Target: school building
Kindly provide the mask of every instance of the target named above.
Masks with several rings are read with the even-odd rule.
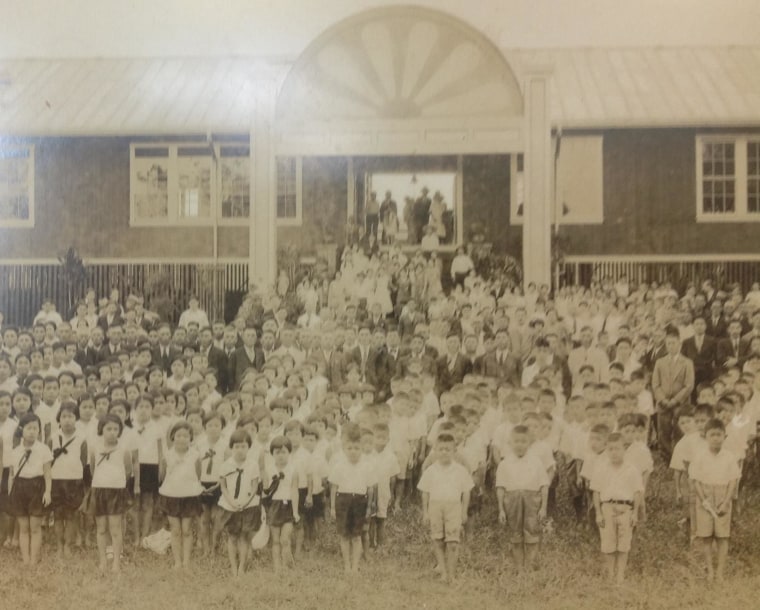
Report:
[[[273,282],[286,245],[307,263],[319,255],[332,262],[352,220],[361,221],[369,192],[392,173],[408,180],[410,192],[438,176],[452,185],[447,198],[455,238],[440,248],[447,254],[478,230],[495,251],[513,255],[522,261],[526,281],[550,284],[556,262],[561,283],[587,282],[594,273],[651,280],[708,273],[747,284],[760,275],[760,47],[572,49],[523,50],[499,47],[472,26],[443,12],[415,7],[387,7],[359,13],[328,28],[294,60],[254,58],[59,59],[0,60],[0,310],[20,323],[47,293],[62,300],[65,287],[57,257],[72,245],[86,261],[90,281],[102,295],[110,285],[143,289],[151,273],[166,272],[188,293],[197,292],[212,315],[221,315],[226,297],[253,282]],[[551,260],[554,233],[558,234],[562,260]]]

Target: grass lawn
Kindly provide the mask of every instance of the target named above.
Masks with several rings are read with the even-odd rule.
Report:
[[[760,608],[760,492],[755,484],[748,492],[747,510],[736,520],[731,541],[727,579],[723,585],[708,586],[704,581],[701,555],[690,555],[683,530],[679,530],[669,476],[659,464],[651,481],[648,521],[635,532],[628,583],[622,587],[608,586],[599,575],[599,553],[595,536],[571,524],[565,495],[560,491],[561,514],[557,517],[555,532],[545,538],[540,556],[542,569],[518,578],[513,572],[503,534],[497,524],[493,500],[478,518],[477,534],[462,546],[460,575],[453,585],[444,585],[434,577],[432,553],[416,507],[408,510],[402,517],[389,519],[387,546],[380,556],[372,558],[355,580],[345,580],[342,571],[337,540],[331,525],[324,528],[320,547],[301,561],[296,570],[277,578],[272,572],[269,554],[257,554],[248,575],[235,581],[228,576],[225,556],[208,562],[199,559],[188,572],[173,573],[169,555],[161,558],[149,551],[129,552],[121,575],[100,577],[96,571],[96,551],[80,552],[67,564],[57,564],[50,545],[46,546],[41,565],[25,571],[16,553],[0,549],[0,608],[100,609],[105,608],[273,608],[318,609],[357,608],[364,610],[403,608],[425,609],[466,608],[648,608]]]

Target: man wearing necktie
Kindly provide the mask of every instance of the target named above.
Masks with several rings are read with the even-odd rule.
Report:
[[[442,391],[449,391],[453,386],[462,382],[465,375],[471,373],[472,365],[469,359],[461,354],[461,342],[458,334],[454,333],[450,333],[446,339],[446,353],[439,358],[438,365],[438,388]]]
[[[680,435],[675,424],[675,415],[678,408],[686,403],[694,388],[695,380],[693,362],[680,353],[680,336],[677,328],[669,326],[666,332],[665,343],[667,354],[656,361],[652,377],[652,388],[657,410],[656,419],[658,442],[659,448],[668,463],[675,443]]]
[[[717,365],[727,368],[737,366],[742,367],[748,354],[748,345],[741,342],[742,325],[740,320],[735,319],[730,321],[728,328],[728,337],[718,342],[717,349]]]
[[[695,332],[694,336],[684,341],[682,347],[682,354],[693,362],[695,375],[695,387],[704,382],[711,382],[714,376],[714,372],[716,364],[716,340],[706,334],[707,325],[704,316],[696,316],[693,321],[693,327]]]

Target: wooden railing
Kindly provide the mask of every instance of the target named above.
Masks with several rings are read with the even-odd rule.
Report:
[[[131,292],[145,293],[147,300],[146,306],[150,308],[151,286],[161,283],[161,296],[167,297],[177,304],[177,309],[164,317],[175,323],[180,311],[186,307],[188,298],[192,294],[197,295],[210,320],[225,318],[231,319],[240,303],[241,294],[248,290],[248,266],[246,262],[238,261],[215,264],[207,262],[128,261],[90,262],[85,261],[87,277],[81,296],[87,286],[94,288],[98,297],[108,296],[112,288],[118,288],[123,299]],[[48,262],[21,262],[15,265],[6,261],[0,264],[0,310],[4,315],[6,324],[29,326],[38,311],[44,298],[52,298],[64,319],[69,315],[68,290],[59,264]],[[155,299],[159,297],[158,291],[154,291]]]
[[[704,279],[712,279],[716,286],[723,287],[735,283],[740,284],[746,293],[754,282],[760,282],[760,255],[744,255],[712,256],[707,254],[702,256],[689,255],[679,256],[604,256],[567,256],[560,268],[560,286],[578,285],[587,286],[593,281],[606,277],[616,280],[623,276],[636,283],[647,282],[671,282],[674,287],[683,288],[689,282],[701,283]]]

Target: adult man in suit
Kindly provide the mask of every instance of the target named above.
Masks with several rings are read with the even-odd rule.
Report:
[[[706,320],[706,334],[718,340],[722,339],[726,336],[728,324],[724,315],[723,314],[723,307],[721,301],[716,299],[710,303],[710,313]]]
[[[98,324],[106,333],[111,326],[120,325],[122,324],[122,318],[120,313],[120,309],[117,303],[110,301],[109,302],[106,308],[106,313],[98,319]]]
[[[80,363],[83,367],[90,366],[95,366],[101,362],[101,351],[104,346],[104,339],[105,337],[103,329],[99,326],[95,326],[90,332],[90,341],[84,351],[84,364]]]
[[[373,331],[372,346],[372,351],[370,355],[370,365],[376,391],[376,398],[378,402],[386,400],[390,395],[390,382],[396,371],[398,356],[399,335],[394,327],[386,333],[385,327],[378,327]]]
[[[438,388],[441,392],[450,390],[454,386],[462,382],[465,376],[472,371],[472,361],[461,353],[461,342],[458,334],[454,333],[450,333],[446,339],[446,352],[438,359]]]
[[[667,351],[665,344],[665,338],[666,334],[664,328],[658,327],[654,329],[651,342],[642,359],[642,364],[644,368],[651,372],[653,370],[657,360],[666,355]]]
[[[421,371],[429,373],[432,375],[436,375],[436,369],[435,360],[428,355],[425,351],[424,337],[420,334],[415,333],[411,341],[411,348],[410,352],[400,358],[397,364],[397,375],[406,376],[409,372],[409,367],[411,362],[418,362],[421,367]]]
[[[685,340],[682,345],[682,354],[691,360],[694,365],[695,385],[705,382],[711,382],[714,376],[717,351],[717,343],[715,339],[706,334],[707,324],[704,317],[699,315],[694,318],[692,323],[695,335]]]
[[[749,354],[749,344],[741,341],[742,331],[742,324],[740,320],[736,319],[732,319],[728,325],[728,332],[727,337],[718,341],[716,358],[717,362],[717,366],[726,368],[736,366],[741,367]]]
[[[344,383],[343,372],[343,355],[339,348],[343,340],[342,332],[338,330],[328,328],[323,328],[319,338],[319,348],[314,350],[311,356],[317,363],[323,375],[328,381],[330,391],[336,391]]]
[[[183,352],[171,344],[172,338],[171,328],[168,324],[164,323],[158,327],[158,342],[156,346],[153,350],[152,359],[153,364],[162,368],[167,375],[171,374],[171,364],[174,358]]]
[[[678,439],[679,433],[677,429],[675,419],[677,409],[686,403],[694,388],[695,379],[693,362],[680,353],[681,344],[678,330],[672,326],[666,330],[665,345],[667,353],[656,361],[652,377],[652,389],[656,407],[658,443],[661,451],[668,464],[675,443]]]
[[[108,328],[107,333],[108,340],[107,344],[101,347],[99,358],[100,361],[107,360],[115,355],[122,350],[122,339],[123,333],[121,325],[113,325]]]
[[[501,328],[496,331],[495,338],[495,348],[489,352],[485,354],[480,362],[480,374],[489,377],[496,378],[500,383],[505,382],[510,383],[516,387],[519,387],[521,380],[521,362],[510,352],[510,340],[508,328]]]
[[[260,358],[255,367],[260,371],[269,359],[275,356],[275,349],[276,343],[274,331],[267,327],[262,333],[260,341]]]
[[[243,346],[235,350],[230,358],[231,388],[238,388],[246,372],[250,369],[257,369],[257,364],[263,366],[261,349],[256,347],[257,335],[255,328],[246,328],[243,332]]]
[[[374,302],[371,304],[368,318],[366,322],[373,332],[379,328],[384,329],[386,326],[386,319],[382,312],[382,308],[380,303]]]
[[[213,341],[213,335],[211,327],[206,327],[200,330],[198,338],[199,342],[198,353],[206,357],[208,367],[216,370],[217,374],[217,389],[223,392],[227,392],[227,388],[222,385],[224,379],[228,362],[228,358],[224,351],[214,346]]]
[[[344,372],[350,363],[354,363],[358,366],[362,382],[375,385],[375,381],[373,363],[375,356],[375,352],[371,345],[372,334],[369,325],[364,325],[359,328],[357,339],[357,345],[344,356]]]

